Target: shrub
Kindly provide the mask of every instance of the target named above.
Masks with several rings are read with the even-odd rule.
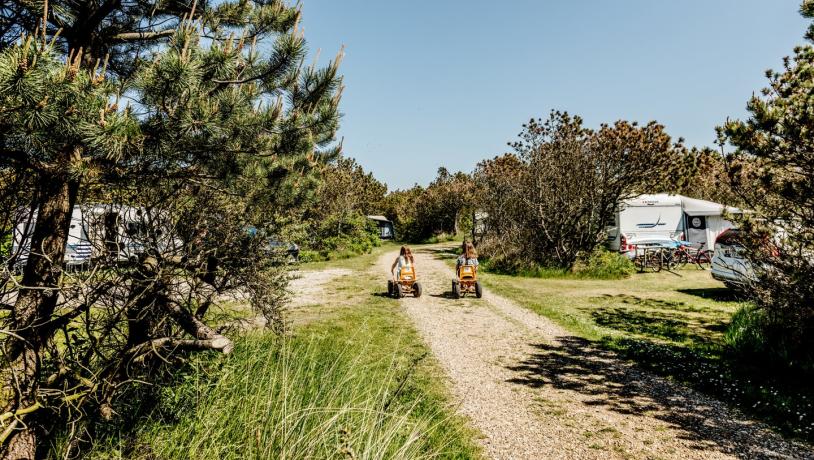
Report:
[[[751,304],[741,308],[733,315],[732,320],[725,333],[724,339],[726,344],[739,355],[745,356],[764,353],[766,344],[763,327],[765,313]]]
[[[631,275],[635,272],[635,267],[632,261],[626,257],[618,253],[610,251],[602,247],[597,247],[586,260],[577,264],[574,268],[574,272],[582,277],[597,279],[620,279],[625,278]]]
[[[373,222],[361,215],[348,216],[342,221],[333,218],[324,220],[316,230],[312,243],[308,244],[308,249],[300,253],[301,262],[319,261],[341,259],[367,253],[381,244],[377,228]]]
[[[810,373],[814,372],[814,357],[811,350],[801,350],[799,340],[795,335],[789,334],[785,318],[770,314],[768,310],[753,304],[748,304],[736,312],[725,334],[725,342],[737,357],[746,362],[760,362],[771,368],[787,368]]]
[[[620,279],[628,277],[635,272],[635,267],[631,261],[624,256],[601,247],[596,248],[588,257],[577,261],[572,270],[556,267],[539,266],[527,258],[511,253],[496,252],[487,245],[487,256],[482,258],[481,264],[484,269],[491,272],[537,278],[573,278],[596,279]]]

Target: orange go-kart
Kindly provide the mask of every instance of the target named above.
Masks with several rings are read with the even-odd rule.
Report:
[[[388,295],[396,299],[404,297],[409,294],[413,294],[417,298],[421,296],[422,292],[422,286],[417,280],[414,268],[411,266],[407,267],[403,267],[400,271],[398,281],[388,280]]]
[[[473,265],[462,265],[457,270],[457,279],[452,281],[452,290],[454,298],[458,299],[469,293],[470,294],[474,293],[477,298],[482,298],[482,288],[480,283],[477,279],[477,267]]]

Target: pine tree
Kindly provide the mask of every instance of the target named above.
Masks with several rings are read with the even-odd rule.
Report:
[[[260,306],[276,294],[262,289],[256,270],[247,269],[239,232],[247,217],[268,214],[238,196],[259,194],[339,153],[331,144],[338,125],[341,84],[337,59],[324,68],[303,65],[306,41],[296,27],[300,12],[279,2],[202,2],[189,5],[178,2],[9,2],[0,8],[0,168],[34,175],[31,202],[39,214],[31,240],[32,248],[7,325],[15,334],[4,339],[6,365],[0,409],[14,420],[0,441],[4,458],[33,458],[40,434],[52,433],[53,418],[40,416],[45,408],[58,411],[63,399],[42,397],[76,378],[68,373],[48,380],[42,372],[52,363],[66,358],[49,345],[55,333],[88,310],[92,301],[68,303],[61,268],[72,210],[80,195],[108,196],[118,190],[130,198],[149,195],[179,216],[206,226],[187,225],[189,235],[208,235],[176,256],[154,258],[139,271],[141,277],[122,284],[134,290],[151,286],[140,295],[108,296],[104,286],[94,286],[97,299],[108,298],[110,316],[92,319],[111,326],[123,318],[131,333],[126,343],[112,342],[98,366],[104,370],[81,379],[106,378],[77,394],[98,396],[99,409],[112,399],[118,367],[148,346],[230,349],[230,342],[202,323],[209,300],[173,304],[166,276],[189,273],[190,285],[208,286],[207,292],[241,285],[257,294],[252,301]],[[260,53],[258,43],[265,41],[271,52]],[[47,25],[36,19],[47,10]],[[88,363],[76,362],[79,375]],[[123,97],[136,103],[120,107]],[[221,231],[221,241],[213,240],[214,231]],[[204,272],[195,265],[202,256]]]
[[[808,363],[810,370],[814,359],[814,231],[814,116],[811,109],[814,105],[814,46],[807,45],[796,47],[793,58],[785,58],[783,72],[768,71],[769,87],[751,98],[747,106],[751,116],[746,120],[731,120],[718,129],[721,144],[729,143],[737,149],[728,159],[730,172],[735,184],[735,189],[752,211],[741,218],[741,235],[758,279],[749,289],[762,313],[758,326],[764,349],[774,361],[778,356],[788,364]],[[814,1],[802,2],[801,13],[808,18],[814,18]],[[814,23],[805,37],[814,43]]]

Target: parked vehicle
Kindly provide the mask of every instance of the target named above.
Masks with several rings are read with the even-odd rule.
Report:
[[[388,219],[384,216],[378,215],[370,215],[366,217],[377,225],[377,226],[380,239],[385,240],[391,240],[395,239],[395,234],[394,223]]]
[[[606,228],[609,247],[626,255],[631,258],[635,257],[634,247],[642,245],[650,245],[668,241],[685,240],[702,250],[712,250],[711,244],[720,233],[734,225],[723,216],[740,212],[740,210],[709,201],[695,199],[679,195],[657,194],[655,195],[643,195],[621,202],[613,218]]]
[[[270,238],[266,247],[266,250],[271,254],[280,254],[284,253],[288,262],[294,263],[299,261],[300,248],[297,244],[288,242],[281,241],[276,238]]]
[[[95,260],[104,259],[119,262],[134,261],[150,247],[159,252],[169,252],[181,247],[181,242],[172,234],[170,222],[161,214],[151,214],[141,208],[123,205],[110,204],[76,205],[72,213],[65,254],[63,262],[69,268],[79,268],[88,266]],[[24,267],[31,251],[30,239],[37,220],[37,211],[22,210],[12,236],[12,244],[13,270],[20,271]]]
[[[93,251],[93,247],[89,238],[82,211],[79,206],[75,206],[72,213],[63,263],[69,268],[74,269],[90,263]],[[23,209],[19,214],[12,236],[12,246],[11,253],[13,262],[11,269],[18,273],[22,271],[31,253],[31,243],[30,238],[33,232],[38,216],[38,210]]]
[[[715,242],[715,246],[714,255],[712,259],[712,277],[717,280],[721,281],[726,285],[733,288],[741,288],[755,280],[755,274],[751,264],[744,256],[744,248],[739,241],[739,230],[733,228],[726,231],[719,235]]]

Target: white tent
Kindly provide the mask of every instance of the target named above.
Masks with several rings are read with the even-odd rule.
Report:
[[[709,201],[691,198],[683,196],[679,196],[685,213],[690,216],[719,216],[725,213],[730,214],[737,214],[741,213],[740,209],[723,205]]]
[[[726,219],[725,216],[735,214],[740,214],[741,210],[736,208],[709,201],[680,196],[686,221],[685,226],[686,230],[685,237],[688,241],[698,244],[703,244],[703,248],[711,250],[717,237],[724,231],[734,226],[732,222]]]

